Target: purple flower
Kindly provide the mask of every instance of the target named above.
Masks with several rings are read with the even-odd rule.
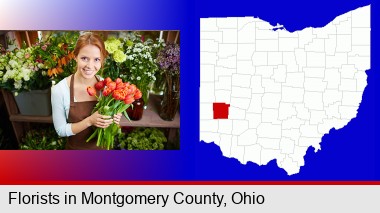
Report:
[[[45,51],[46,51],[47,47],[46,43],[45,45],[44,45],[40,48]]]
[[[180,48],[178,44],[167,44],[165,48],[160,51],[156,60],[161,69],[168,71],[171,74],[179,74],[180,66]]]

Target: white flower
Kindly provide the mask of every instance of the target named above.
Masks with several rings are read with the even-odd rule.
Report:
[[[23,80],[28,81],[30,80],[30,76],[32,71],[31,70],[26,68],[22,68],[21,71],[21,76],[25,79]]]
[[[141,77],[139,76],[135,79],[140,80],[141,80]]]
[[[11,60],[8,62],[11,67],[14,68],[18,66],[18,64],[15,60]]]
[[[139,48],[135,48],[134,47],[133,52],[137,52],[137,53],[141,52],[141,49]]]
[[[20,89],[22,85],[22,80],[17,80],[19,81],[15,81],[14,84],[15,89]]]
[[[20,58],[20,59],[24,57],[24,56],[23,52],[19,51],[16,53],[16,57]]]

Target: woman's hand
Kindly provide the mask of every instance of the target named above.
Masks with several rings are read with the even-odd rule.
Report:
[[[106,115],[102,115],[98,113],[98,111],[94,112],[92,115],[88,117],[89,119],[90,124],[97,127],[102,128],[107,128],[111,123],[112,125],[113,119],[112,121],[111,116]]]
[[[117,125],[121,125],[119,124],[122,116],[122,113],[117,113],[119,114],[115,114],[113,117],[114,124],[115,122]]]

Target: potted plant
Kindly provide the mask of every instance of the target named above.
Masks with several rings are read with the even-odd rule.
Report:
[[[163,120],[172,121],[175,116],[179,106],[180,90],[180,45],[172,43],[166,45],[158,54],[156,61],[161,69],[165,84],[164,91],[164,97],[161,105],[160,116]]]
[[[140,127],[135,129],[131,132],[127,134],[123,133],[119,134],[118,139],[120,146],[121,149],[134,150],[163,150],[167,142],[167,138],[165,136],[163,132],[156,128],[144,128]]]
[[[120,70],[124,68],[122,68],[123,63],[126,59],[127,56],[124,52],[123,46],[122,39],[121,39],[114,37],[110,37],[103,43],[105,43],[105,47],[109,55],[106,60],[104,69],[103,70],[101,75],[110,77],[111,79],[115,79],[119,77],[120,75]]]
[[[51,87],[51,82],[45,70],[40,69],[44,66],[36,60],[34,53],[36,47],[29,47],[27,48],[15,49],[12,51],[0,56],[0,87],[8,91],[13,93],[21,114],[29,115],[34,114],[32,110],[37,110],[37,115],[49,115],[51,112],[49,105],[48,100],[44,101],[49,96],[44,94],[45,99],[40,100],[40,93],[48,93],[47,91],[41,92],[41,90],[45,90]],[[29,95],[24,98],[25,93],[32,90],[38,90],[38,94],[28,99]],[[42,107],[45,106],[46,111],[39,111],[44,108]],[[45,105],[42,103],[46,102]]]
[[[74,56],[72,52],[75,44],[76,35],[73,31],[68,37],[65,33],[59,35],[53,34],[47,37],[45,41],[41,41],[30,47],[25,47],[25,43],[21,49],[16,49],[0,56],[0,87],[13,93],[20,112],[25,115],[35,115],[46,116],[51,114],[50,91],[51,86],[54,81],[58,81],[72,73],[75,63]]]
[[[101,75],[104,76],[109,76],[112,78],[120,77],[123,81],[133,83],[139,88],[142,93],[142,98],[137,100],[133,103],[133,107],[128,109],[128,114],[131,120],[140,120],[142,117],[144,109],[147,109],[150,88],[153,82],[156,80],[155,73],[158,69],[157,65],[154,60],[158,51],[163,45],[162,39],[155,42],[151,39],[144,40],[144,36],[142,36],[136,32],[120,32],[111,36],[105,41],[105,47],[109,54],[106,60],[104,68]]]
[[[22,140],[22,144],[20,145],[20,149],[25,150],[63,150],[65,147],[65,143],[66,145],[67,138],[58,137],[58,136],[55,131],[54,128],[50,127],[51,128],[45,128],[35,129],[28,131],[24,138]]]
[[[58,82],[63,79],[75,72],[76,61],[74,59],[74,50],[76,42],[79,36],[79,32],[74,31],[70,32],[63,31],[63,32],[58,31],[49,34],[41,41],[35,44],[36,47],[34,53],[36,56],[36,61],[37,61],[43,64],[42,69],[46,70],[48,77],[54,82],[52,83]]]

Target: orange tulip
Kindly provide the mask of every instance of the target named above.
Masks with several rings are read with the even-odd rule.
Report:
[[[116,84],[122,83],[122,79],[120,78],[118,78],[115,80]]]
[[[109,77],[107,77],[107,79],[106,77],[104,81],[106,85],[111,82],[112,82],[112,79]]]
[[[103,95],[106,96],[107,96],[112,93],[112,90],[108,89],[110,88],[105,88],[103,91]]]
[[[95,89],[98,90],[102,90],[104,87],[105,86],[104,81],[100,81],[95,84]]]
[[[96,91],[93,87],[89,86],[88,85],[87,90],[88,94],[91,96],[92,96],[96,95]]]
[[[114,99],[119,100],[124,100],[127,94],[124,90],[115,90],[112,95]]]
[[[142,96],[142,92],[138,89],[137,89],[134,95],[134,99],[140,99]]]
[[[116,90],[123,89],[127,88],[126,87],[124,83],[117,83],[116,86]]]
[[[133,96],[131,95],[130,95],[126,96],[126,98],[124,100],[125,105],[126,104],[130,104],[134,102],[135,100]]]
[[[132,94],[134,94],[135,93],[137,88],[136,87],[134,84],[131,84],[128,89],[129,89],[129,93]]]
[[[111,91],[115,90],[116,86],[116,83],[114,82],[110,82],[106,84],[108,85],[107,86],[110,90],[111,88]]]

